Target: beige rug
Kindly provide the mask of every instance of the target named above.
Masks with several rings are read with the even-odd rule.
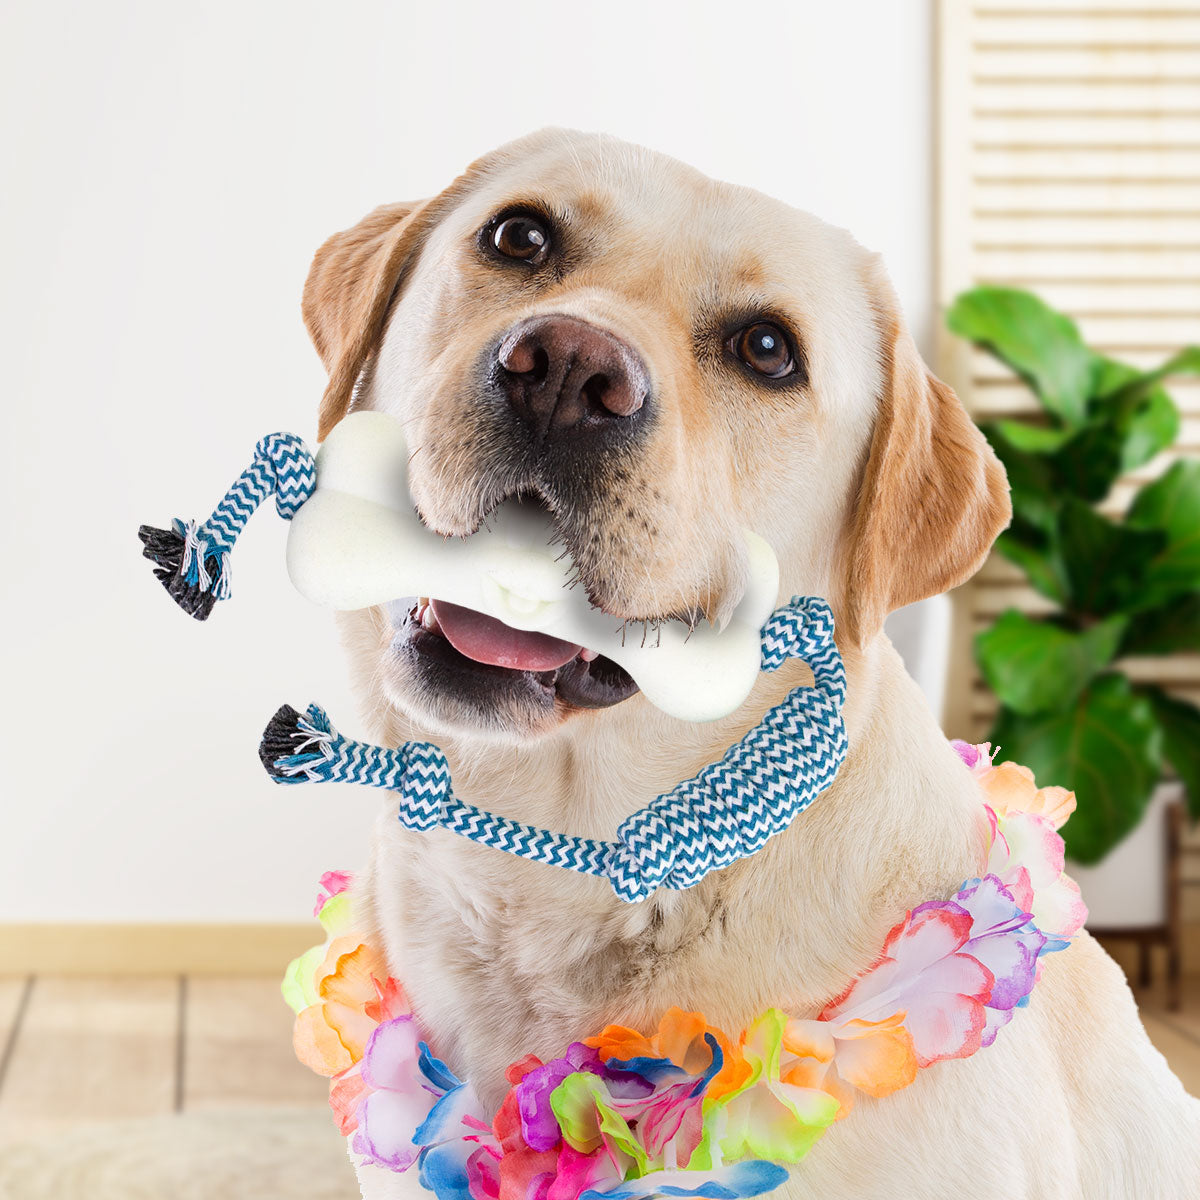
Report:
[[[0,1147],[0,1200],[357,1200],[353,1169],[325,1108],[319,1109],[198,1113],[97,1124]]]

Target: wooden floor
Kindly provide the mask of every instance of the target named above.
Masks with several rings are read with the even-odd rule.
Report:
[[[325,1100],[326,1083],[300,1066],[291,1054],[291,1015],[281,1000],[276,978],[0,978],[0,1144],[109,1119],[217,1109],[321,1106]],[[1200,1096],[1200,978],[1188,979],[1183,1012],[1167,1013],[1157,987],[1138,995],[1148,1033],[1192,1093]]]
[[[1200,977],[1191,977],[1184,980],[1183,1004],[1179,1012],[1171,1012],[1166,1009],[1161,986],[1156,986],[1144,991],[1135,988],[1143,1023],[1153,1043],[1167,1059],[1175,1073],[1192,1095],[1200,1097]]]
[[[103,1120],[215,1109],[323,1106],[328,1085],[297,1062],[291,1051],[292,1015],[280,997],[278,978],[235,977],[0,978],[0,1144]]]

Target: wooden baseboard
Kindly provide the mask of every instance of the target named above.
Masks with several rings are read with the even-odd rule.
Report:
[[[0,924],[0,975],[153,975],[157,974],[222,975],[281,975],[290,960],[321,940],[322,932],[315,922],[293,924]]]
[[[280,975],[290,960],[321,940],[321,930],[315,922],[299,924],[0,924],[0,976],[39,974],[69,975]],[[1184,924],[1182,961],[1185,974],[1200,975],[1200,922]],[[1105,938],[1104,945],[1128,971],[1135,963],[1136,945],[1121,938]]]

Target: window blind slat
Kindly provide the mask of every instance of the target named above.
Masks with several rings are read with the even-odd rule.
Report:
[[[1190,280],[1200,280],[1200,247],[1193,250],[1167,250],[1155,253],[1144,249],[1132,250],[1118,244],[1102,250],[1095,248],[1052,247],[1023,249],[976,247],[971,259],[971,270],[975,277],[998,283],[1018,280],[1075,283],[1087,281],[1106,282],[1145,282],[1161,280],[1172,284]]]
[[[1127,183],[1107,180],[1082,182],[1043,181],[1030,179],[1018,181],[976,181],[972,187],[972,204],[976,213],[990,215],[1016,212],[1052,215],[1063,211],[1102,216],[1124,216],[1145,213],[1200,215],[1200,181],[1140,181]],[[1200,109],[1196,120],[1200,127]]]
[[[1196,77],[1195,48],[1167,44],[1150,48],[1128,48],[1108,46],[1059,46],[1009,42],[971,47],[972,77],[979,80],[1027,80],[1033,83],[1049,82],[1125,80],[1129,82],[1150,80],[1187,81]]]
[[[1012,248],[1030,246],[1052,248],[1075,247],[1109,247],[1128,250],[1158,247],[1195,250],[1200,248],[1200,214],[1171,214],[1149,219],[1144,215],[1108,214],[1052,214],[1015,211],[1003,214],[969,213],[976,246]]]
[[[1194,78],[1161,82],[1151,79],[1130,81],[1118,79],[1039,83],[1036,88],[1021,80],[976,78],[973,102],[974,110],[981,113],[1002,113],[1007,112],[1040,114],[1055,113],[1087,115],[1101,113],[1112,114],[1194,112],[1200,102],[1200,75]]]
[[[1177,180],[1194,182],[1200,179],[1200,148],[1161,147],[1153,145],[1103,148],[1060,148],[1045,150],[1036,147],[1022,148],[980,148],[973,155],[974,179],[978,182],[1020,181],[1077,183],[1089,180],[1128,182]]]
[[[995,45],[1032,44],[1038,47],[1076,47],[1080,44],[1121,48],[1174,46],[1181,44],[1200,44],[1200,19],[1187,6],[1173,13],[1161,11],[1136,14],[1116,11],[1105,14],[1085,9],[1073,15],[1055,13],[1051,3],[1031,21],[1028,8],[1006,12],[994,9],[976,9],[974,25],[976,45],[983,49]]]
[[[968,8],[977,19],[993,15],[1046,17],[1081,14],[1090,17],[1100,17],[1111,19],[1127,16],[1150,19],[1161,16],[1194,15],[1197,11],[1196,0],[1041,0],[977,0]]]

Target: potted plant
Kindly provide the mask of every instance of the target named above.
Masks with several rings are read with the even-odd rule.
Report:
[[[1172,374],[1200,374],[1200,347],[1187,348],[1149,372],[1101,355],[1084,344],[1076,324],[1026,291],[982,286],[958,296],[947,315],[948,327],[1005,363],[1029,386],[1043,410],[1036,419],[988,421],[982,429],[1007,469],[1013,500],[1013,524],[997,539],[996,550],[1022,570],[1031,586],[1055,606],[1047,615],[1030,616],[1010,607],[975,639],[975,655],[984,678],[1001,703],[990,737],[1000,759],[1025,763],[1041,781],[1075,790],[1079,808],[1064,829],[1068,855],[1080,865],[1098,864],[1140,824],[1169,763],[1183,784],[1192,817],[1200,817],[1200,709],[1152,685],[1133,682],[1120,666],[1122,658],[1200,651],[1200,461],[1179,462],[1136,492],[1123,518],[1098,511],[1119,477],[1145,463],[1174,441],[1180,424],[1177,409],[1161,383]],[[1146,893],[1149,881],[1125,879]],[[1150,846],[1159,859],[1161,842],[1150,838]]]

